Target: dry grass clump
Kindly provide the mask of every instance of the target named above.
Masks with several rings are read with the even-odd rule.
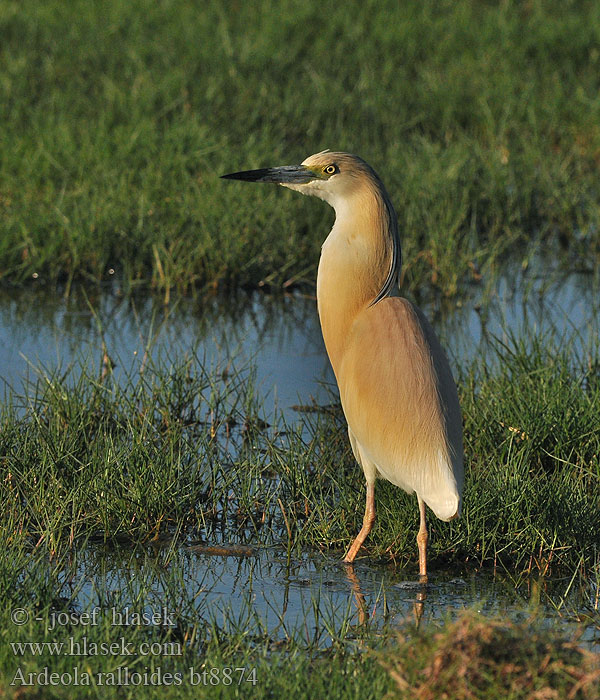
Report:
[[[398,653],[391,659],[387,658],[382,663],[396,683],[399,691],[398,697],[420,700],[488,700],[499,698],[506,700],[526,699],[531,700],[598,700],[600,696],[600,654],[585,649],[574,640],[567,641],[555,631],[532,628],[530,621],[521,624],[487,618],[473,613],[466,613],[437,633],[427,634],[417,640],[409,635],[401,639]]]

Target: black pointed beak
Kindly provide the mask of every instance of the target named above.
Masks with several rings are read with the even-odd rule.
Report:
[[[317,178],[314,172],[302,165],[295,166],[285,166],[245,171],[222,175],[221,178],[239,180],[253,182],[261,182],[281,184],[305,184]]]

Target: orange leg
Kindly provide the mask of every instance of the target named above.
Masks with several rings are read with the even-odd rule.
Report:
[[[417,541],[419,553],[419,566],[420,580],[423,582],[427,582],[427,553],[428,533],[426,523],[426,513],[424,501],[417,495],[419,505],[420,517],[420,527],[417,537]]]
[[[375,520],[374,483],[367,484],[366,499],[366,505],[362,528],[353,542],[346,555],[343,561],[347,563],[352,563],[370,531]]]

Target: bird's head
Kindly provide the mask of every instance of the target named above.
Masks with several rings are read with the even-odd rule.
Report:
[[[233,173],[221,176],[225,178],[254,182],[276,183],[302,193],[319,197],[329,203],[336,210],[336,225],[339,220],[355,224],[359,219],[361,232],[382,236],[390,253],[388,275],[371,305],[388,295],[393,288],[400,270],[401,253],[396,214],[382,182],[372,168],[358,156],[342,152],[322,151],[307,158],[299,165],[268,168]]]
[[[268,168],[233,173],[221,176],[224,178],[255,182],[275,183],[308,195],[316,196],[326,201],[337,210],[339,205],[365,186],[382,188],[379,178],[369,165],[357,156],[348,153],[323,151],[307,158],[299,165]]]

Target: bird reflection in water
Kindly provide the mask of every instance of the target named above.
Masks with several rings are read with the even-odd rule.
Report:
[[[346,576],[350,584],[355,601],[357,610],[358,621],[361,626],[365,624],[369,621],[369,616],[366,598],[362,590],[361,585],[353,564],[349,563],[343,562]],[[416,628],[419,629],[425,608],[425,603],[427,599],[427,581],[420,578],[416,585],[417,587],[416,597],[413,603],[413,612]]]

